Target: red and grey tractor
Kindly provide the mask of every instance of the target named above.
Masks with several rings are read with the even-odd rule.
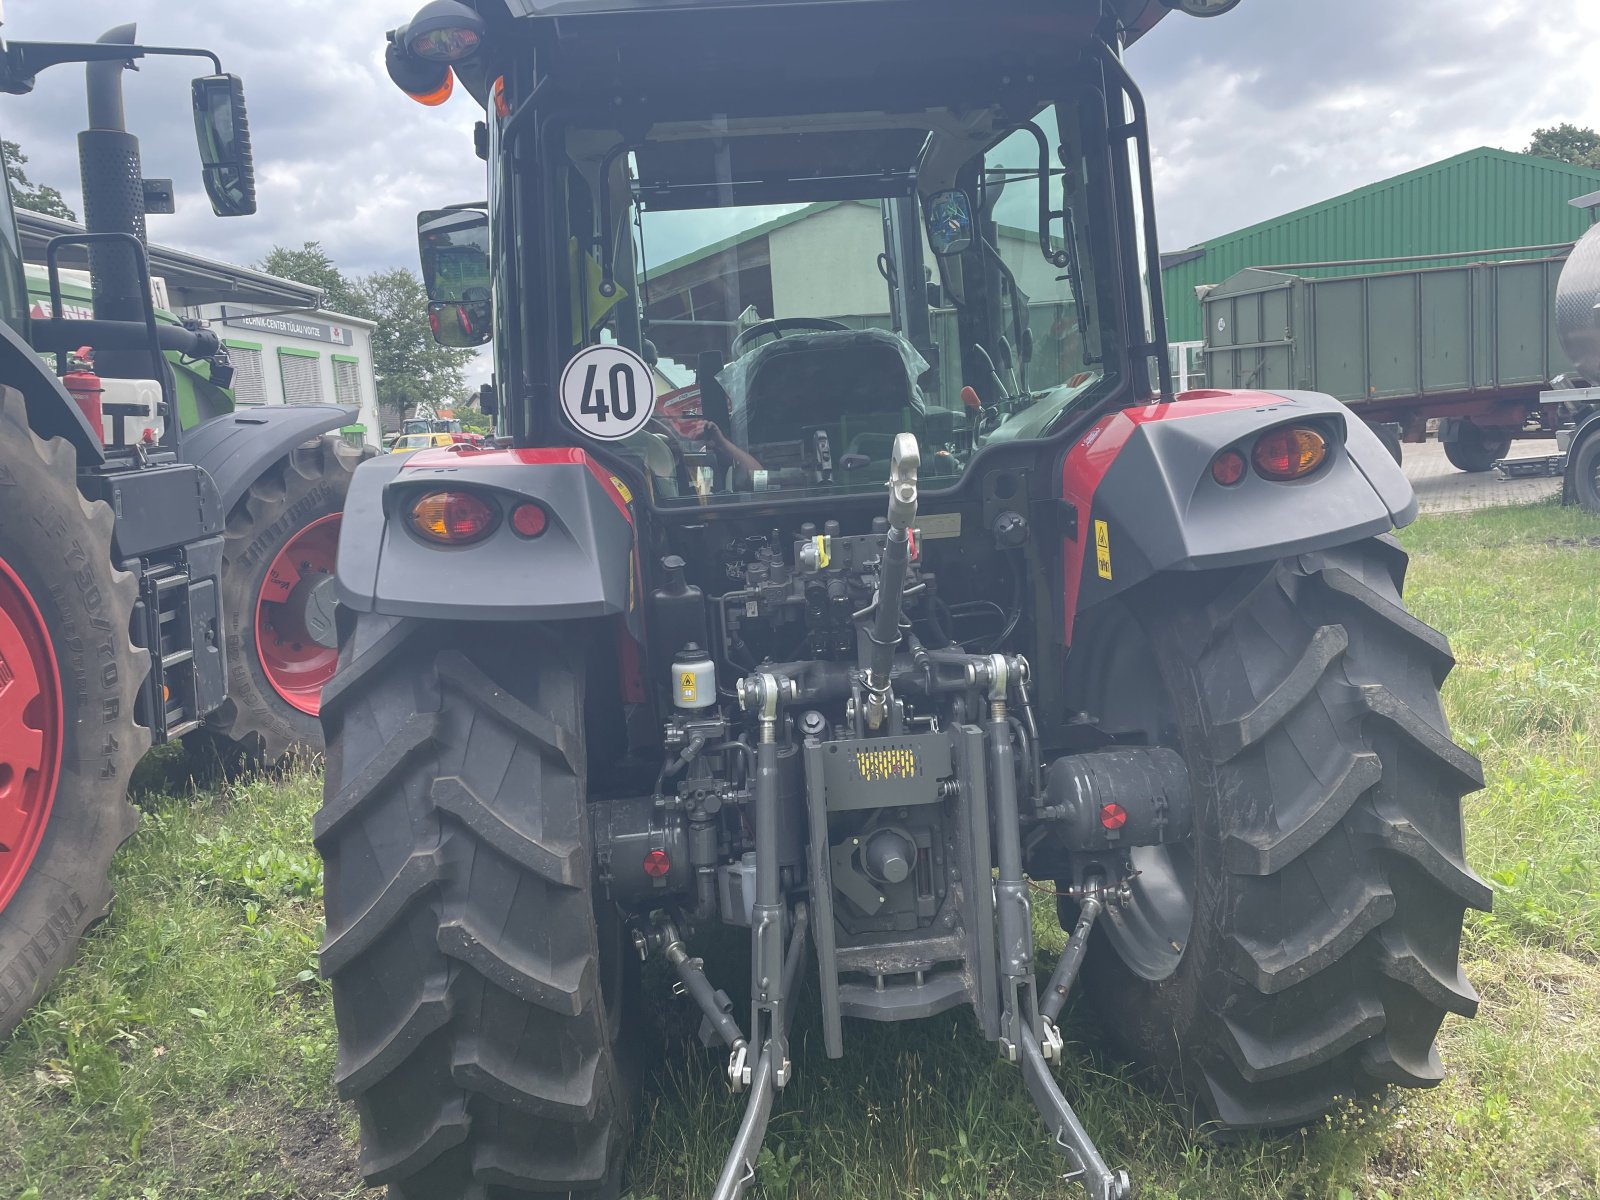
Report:
[[[143,178],[137,138],[125,131],[121,75],[139,59],[170,55],[210,57],[214,72],[193,81],[192,95],[206,191],[219,216],[256,211],[248,127],[241,86],[208,51],[138,45],[128,24],[89,44],[9,41],[0,45],[0,91],[26,95],[40,70],[86,62],[89,127],[78,136],[87,230],[53,237],[46,246],[51,304],[41,317],[32,315],[10,192],[0,195],[0,1038],[9,1034],[112,901],[106,874],[114,851],[133,832],[136,814],[126,797],[131,770],[149,746],[182,737],[223,737],[229,749],[259,760],[321,747],[318,699],[335,666],[333,568],[345,492],[362,453],[329,434],[355,416],[351,408],[316,405],[233,410],[228,357],[214,330],[157,314],[145,242],[146,213],[174,211],[172,181]],[[93,316],[72,315],[63,301],[61,261],[88,252]]]
[[[1457,961],[1462,915],[1490,897],[1464,860],[1460,797],[1482,785],[1478,763],[1452,742],[1439,696],[1451,651],[1401,604],[1407,556],[1390,535],[1418,511],[1411,489],[1375,436],[1329,397],[1291,392],[1171,392],[1144,106],[1122,54],[1174,7],[1206,15],[1231,2],[1128,0],[697,0],[435,0],[389,37],[389,74],[407,94],[436,102],[457,80],[484,109],[485,199],[421,214],[421,257],[441,337],[493,341],[498,439],[363,464],[350,487],[338,562],[340,666],[323,699],[329,770],[315,838],[326,863],[326,946],[339,1032],[338,1087],[360,1110],[364,1178],[407,1199],[618,1192],[635,1112],[631,1032],[643,1021],[638,959],[659,958],[726,1059],[725,1082],[747,1105],[714,1195],[745,1190],[777,1095],[794,1077],[790,1023],[801,989],[815,988],[821,1044],[838,1059],[881,1023],[964,1010],[1020,1076],[1069,1166],[1097,1200],[1128,1196],[1129,1180],[1093,1144],[1054,1075],[1068,1051],[1056,1020],[1080,986],[1123,1054],[1167,1072],[1202,1121],[1231,1130],[1291,1127],[1383,1087],[1437,1084],[1440,1022],[1478,1005]],[[728,967],[698,954],[717,925],[748,932],[749,1008],[734,1009]],[[1045,896],[1070,934],[1065,954],[1043,979],[1030,914]]]

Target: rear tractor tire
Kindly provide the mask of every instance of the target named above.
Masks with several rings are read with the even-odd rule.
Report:
[[[1479,1000],[1458,965],[1464,910],[1490,908],[1490,891],[1465,863],[1460,800],[1483,785],[1479,763],[1451,741],[1438,690],[1454,661],[1444,637],[1404,611],[1400,598],[1407,557],[1388,537],[1210,578],[1206,600],[1154,596],[1103,630],[1123,643],[1089,700],[1123,721],[1125,735],[1173,744],[1189,761],[1196,832],[1182,846],[1136,851],[1131,903],[1109,907],[1096,929],[1083,977],[1111,1035],[1134,1060],[1167,1069],[1199,1120],[1230,1129],[1291,1128],[1386,1084],[1427,1088],[1444,1075],[1433,1040],[1446,1014],[1473,1017]]]
[[[1510,450],[1511,436],[1503,431],[1483,429],[1469,422],[1462,422],[1456,441],[1444,443],[1444,452],[1449,462],[1462,472],[1479,473],[1490,470],[1496,461],[1505,457]]]
[[[475,1200],[532,1193],[616,1196],[631,1119],[631,1078],[622,1039],[623,1000],[638,964],[624,949],[615,909],[593,897],[580,654],[570,631],[525,626],[449,625],[362,615],[350,622],[338,675],[323,697],[328,751],[324,806],[316,821],[316,843],[325,860],[327,929],[321,969],[331,979],[339,1039],[337,1087],[360,1111],[362,1172],[369,1185],[388,1184],[390,1200]]]
[[[341,515],[354,469],[374,451],[353,449],[331,434],[294,449],[262,474],[236,504],[226,523],[222,578],[229,674],[229,699],[208,718],[205,733],[223,739],[213,749],[225,766],[243,758],[269,765],[288,755],[312,755],[322,751],[323,739],[318,719],[321,691],[336,669],[333,576]]]
[[[64,439],[41,440],[30,430],[21,393],[0,385],[0,1039],[8,1036],[74,954],[85,928],[108,913],[112,898],[107,872],[114,852],[134,831],[138,814],[125,798],[130,774],[149,744],[148,731],[135,724],[135,698],[149,670],[147,653],[132,646],[128,632],[138,585],[133,575],[113,569],[111,555],[112,511],[103,503],[88,503],[76,488],[76,455]]]

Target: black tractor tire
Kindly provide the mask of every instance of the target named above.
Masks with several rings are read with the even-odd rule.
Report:
[[[134,832],[138,813],[125,799],[130,773],[149,745],[148,731],[135,724],[135,698],[149,670],[148,654],[130,643],[130,617],[138,592],[134,575],[114,569],[111,557],[112,512],[105,503],[87,503],[75,486],[76,455],[64,439],[41,440],[30,430],[21,394],[0,385],[0,557],[43,620],[60,682],[60,759],[47,820],[31,860],[0,912],[0,1038],[8,1037],[58,973],[73,957],[84,930],[108,913],[113,898],[107,874],[115,850]],[[0,804],[18,805],[27,798],[12,791],[21,783],[13,765],[1,763]],[[6,686],[18,677],[19,663],[3,665]],[[1,740],[15,731],[0,728]]]
[[[1460,800],[1483,785],[1479,763],[1451,740],[1438,691],[1454,661],[1445,638],[1405,611],[1400,600],[1407,558],[1393,538],[1382,538],[1210,578],[1211,591],[1192,599],[1199,579],[1134,602],[1129,634],[1142,628],[1171,722],[1168,735],[1188,760],[1193,792],[1192,923],[1169,974],[1135,971],[1115,943],[1114,907],[1098,923],[1084,970],[1085,985],[1111,1036],[1133,1060],[1167,1070],[1200,1123],[1228,1129],[1288,1128],[1306,1123],[1348,1098],[1369,1095],[1386,1084],[1427,1088],[1443,1078],[1434,1039],[1446,1013],[1473,1017],[1479,1001],[1457,961],[1464,911],[1490,908],[1490,891],[1465,863]]]
[[[1403,444],[1400,425],[1390,422],[1377,422],[1368,426],[1391,456],[1397,465],[1403,466]]]
[[[1483,429],[1465,420],[1460,427],[1456,440],[1443,443],[1445,455],[1450,463],[1462,472],[1481,473],[1491,469],[1495,461],[1504,458],[1509,451],[1512,438],[1506,433]]]
[[[272,765],[287,755],[310,756],[322,751],[323,735],[317,716],[293,706],[275,687],[262,660],[257,631],[258,601],[274,560],[291,541],[314,523],[342,512],[354,468],[374,453],[371,448],[355,449],[334,435],[325,435],[296,448],[268,468],[235,504],[226,524],[221,584],[226,625],[225,640],[229,674],[227,700],[211,715],[192,748],[229,767],[241,762]],[[260,633],[272,638],[272,629]]]
[[[1591,426],[1586,435],[1571,452],[1570,485],[1570,496],[1568,502],[1575,502],[1588,512],[1600,515],[1600,426]]]
[[[369,1185],[388,1184],[390,1200],[460,1200],[532,1193],[616,1195],[631,1121],[633,1079],[622,1033],[622,1006],[638,961],[624,953],[614,906],[594,903],[586,787],[583,656],[570,631],[532,626],[454,625],[346,614],[340,671],[323,695],[328,747],[324,805],[316,821],[316,844],[325,861],[327,932],[321,967],[332,983],[339,1042],[337,1088],[357,1105],[361,1127],[360,1169]]]

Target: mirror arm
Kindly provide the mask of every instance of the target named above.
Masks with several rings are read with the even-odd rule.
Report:
[[[630,148],[628,142],[620,142],[609,151],[601,161],[598,197],[599,206],[597,250],[601,268],[600,295],[608,300],[618,292],[615,280],[613,233],[611,220],[610,173],[617,158],[627,153]]]

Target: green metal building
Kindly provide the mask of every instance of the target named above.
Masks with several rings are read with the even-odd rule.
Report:
[[[1204,336],[1196,286],[1221,283],[1244,268],[1479,251],[1572,242],[1588,228],[1589,215],[1568,205],[1571,199],[1600,190],[1600,172],[1548,159],[1481,147],[1182,250],[1163,254],[1163,278],[1171,342],[1198,341]],[[1396,267],[1368,266],[1293,271],[1301,275],[1362,274]],[[1403,270],[1431,264],[1424,258],[1395,265]]]

